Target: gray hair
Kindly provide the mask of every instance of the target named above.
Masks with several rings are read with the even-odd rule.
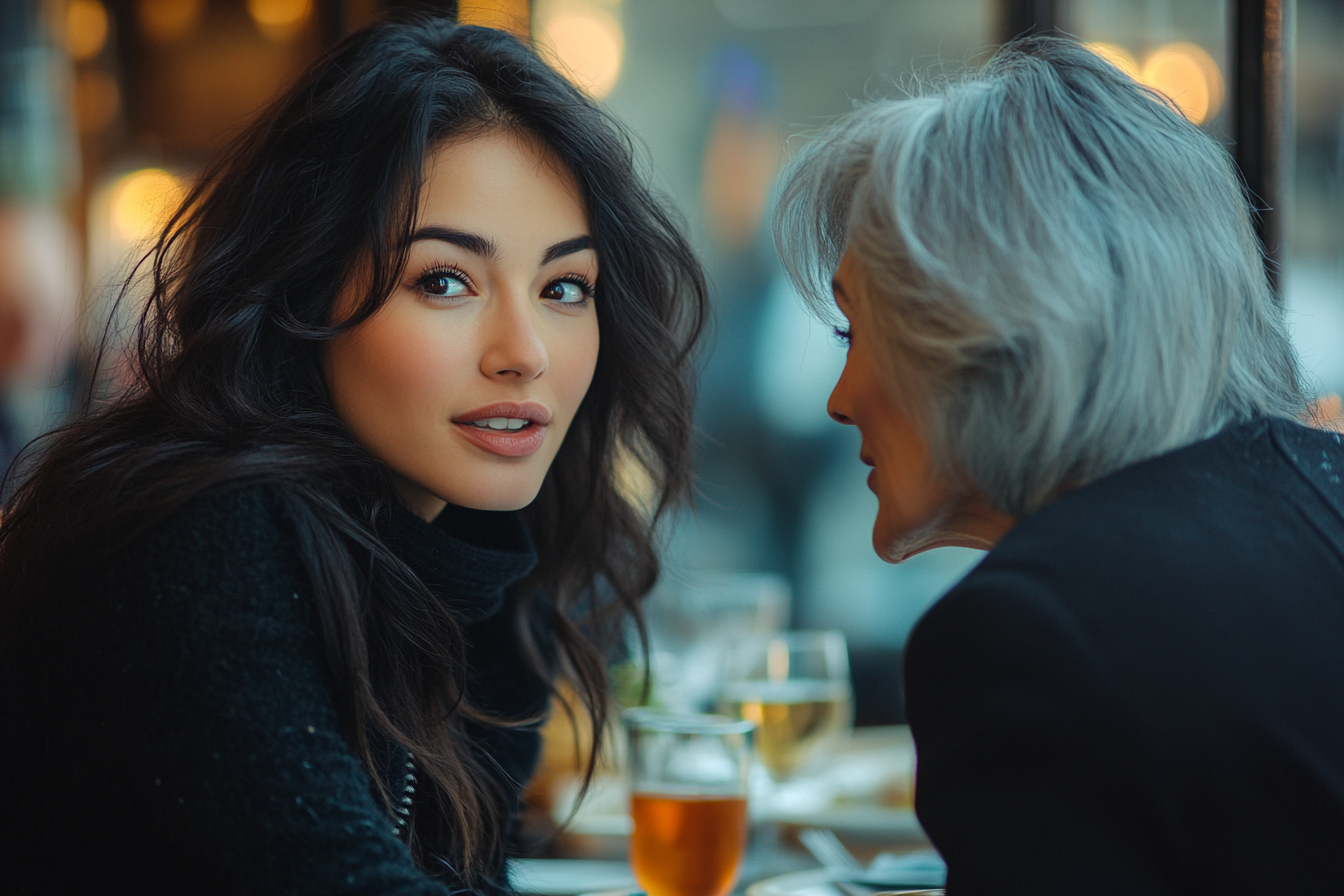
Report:
[[[879,341],[880,370],[893,395],[916,414],[945,476],[980,490],[997,509],[1020,517],[1068,488],[1214,434],[1229,424],[1262,416],[1300,416],[1305,406],[1298,365],[1251,226],[1249,205],[1229,155],[1160,96],[1069,40],[1035,37],[1009,44],[978,72],[907,100],[870,102],[843,118],[802,149],[786,174],[776,213],[776,242],[787,271],[817,312],[832,311],[831,278],[847,248],[858,261],[864,288],[856,304]]]

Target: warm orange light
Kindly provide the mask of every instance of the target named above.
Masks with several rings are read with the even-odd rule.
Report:
[[[76,61],[87,61],[97,56],[102,50],[107,40],[109,28],[109,20],[107,10],[99,0],[73,0],[67,8],[65,37],[67,50]]]
[[[1124,48],[1115,44],[1103,42],[1089,42],[1082,45],[1087,49],[1106,60],[1131,78],[1137,81],[1141,79],[1140,68],[1136,59]]]
[[[618,20],[610,13],[596,5],[575,2],[555,5],[539,23],[537,42],[538,48],[551,64],[571,77],[575,84],[597,99],[610,94],[619,77],[624,53],[624,32]]]
[[[149,40],[160,43],[167,43],[182,39],[191,33],[199,22],[205,7],[205,0],[137,0],[136,7],[138,22],[141,30]]]
[[[1144,61],[1141,74],[1143,82],[1168,96],[1191,122],[1198,125],[1210,120],[1218,113],[1223,97],[1223,80],[1217,64],[1207,52],[1193,43],[1181,42],[1165,45],[1152,52]]]
[[[248,0],[247,5],[249,13],[261,31],[268,37],[279,40],[287,39],[299,32],[311,15],[312,9],[311,0]]]
[[[525,38],[530,36],[530,6],[527,0],[461,0],[458,6],[458,21],[463,24],[484,26],[508,31]]]
[[[113,230],[123,241],[134,243],[150,238],[163,226],[184,197],[185,188],[179,179],[163,169],[148,168],[129,173],[116,182],[112,188],[110,207]]]
[[[1114,65],[1127,75],[1167,96],[1192,123],[1200,126],[1216,116],[1223,100],[1224,83],[1220,69],[1209,53],[1196,44],[1185,42],[1167,44],[1148,54],[1140,67],[1133,55],[1119,45],[1102,42],[1089,42],[1085,47]]]

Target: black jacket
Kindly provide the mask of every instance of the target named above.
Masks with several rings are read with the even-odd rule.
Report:
[[[1344,893],[1344,451],[1340,437],[1276,419],[1233,427],[1208,440],[1128,468],[1068,494],[1021,522],[971,574],[928,611],[911,634],[906,656],[908,713],[918,751],[917,812],[949,866],[948,893]]]
[[[88,595],[54,601],[0,676],[0,889],[7,893],[175,893],[447,894],[453,888],[418,871],[370,777],[343,737],[292,528],[275,493],[252,487],[197,500],[134,541]],[[524,664],[505,605],[505,589],[532,569],[536,557],[516,516],[450,509],[432,526],[398,508],[379,527],[386,542],[467,624],[475,704],[506,716],[539,713],[548,687]],[[515,793],[530,776],[540,748],[536,729],[479,729],[474,733],[496,772]],[[374,752],[388,765],[386,780],[401,784],[407,752],[385,746]]]

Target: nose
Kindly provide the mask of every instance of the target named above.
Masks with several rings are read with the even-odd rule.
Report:
[[[850,417],[835,409],[832,402],[828,402],[827,410],[830,417],[837,422],[844,425],[856,425]]]
[[[855,425],[855,421],[846,413],[849,409],[845,375],[843,371],[828,399],[827,406],[828,415],[837,422],[846,425]]]
[[[526,382],[537,378],[546,371],[549,361],[545,343],[539,331],[535,310],[526,299],[515,296],[497,296],[488,315],[486,325],[485,342],[479,369],[488,378]]]

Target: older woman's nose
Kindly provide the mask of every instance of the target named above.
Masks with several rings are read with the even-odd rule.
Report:
[[[827,402],[827,411],[830,417],[839,423],[846,425],[855,425],[855,421],[848,415],[848,404],[843,390],[844,380],[843,374],[833,390]]]

